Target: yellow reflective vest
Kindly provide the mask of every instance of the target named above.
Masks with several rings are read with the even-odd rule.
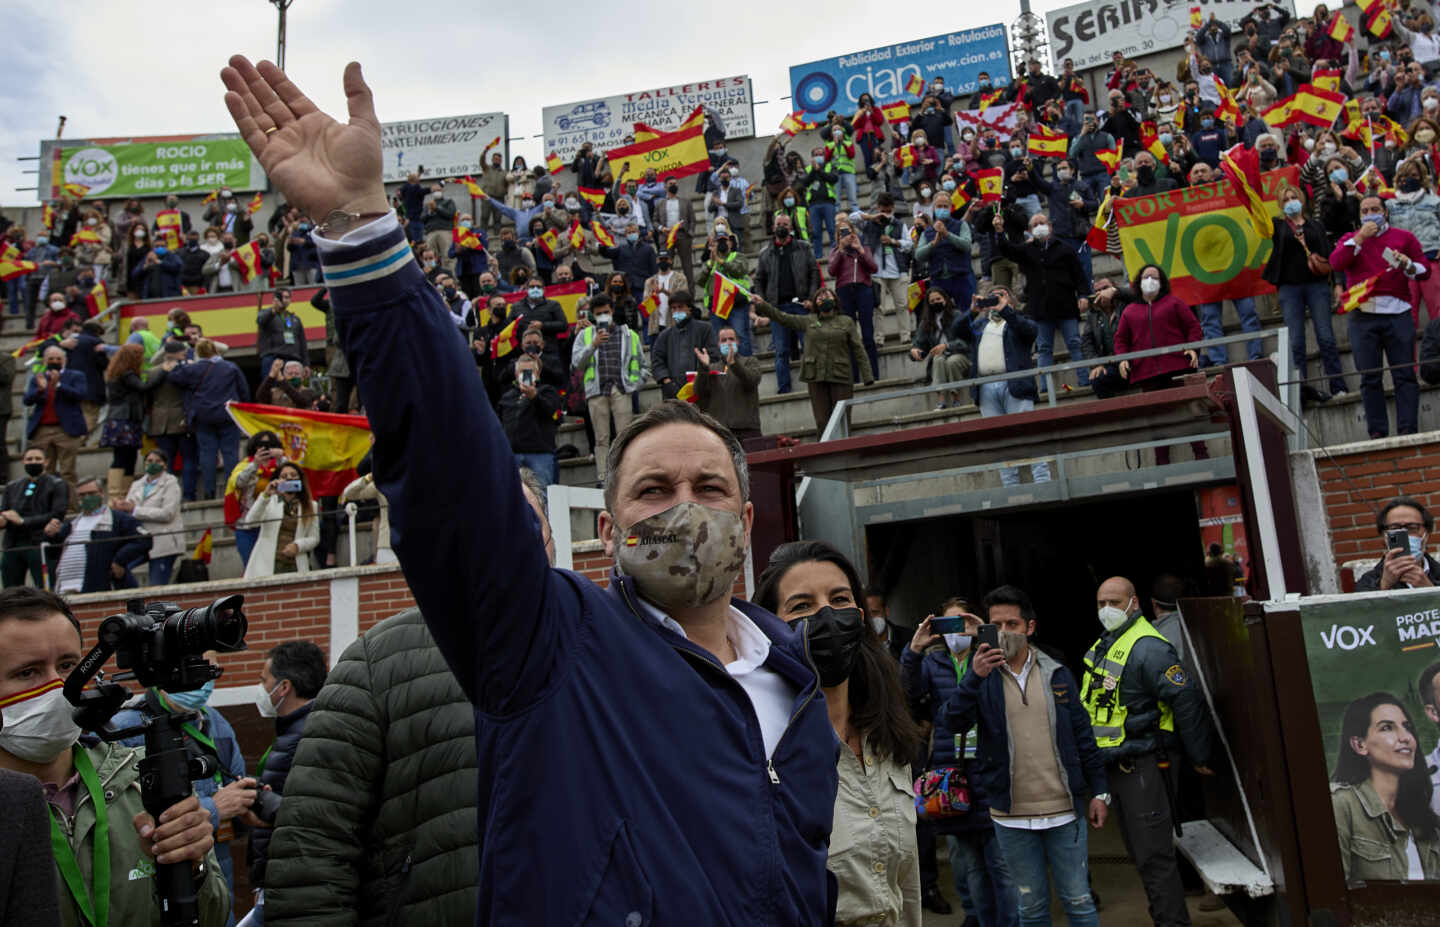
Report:
[[[1119,690],[1126,663],[1136,643],[1148,636],[1166,640],[1143,616],[1137,618],[1128,630],[1113,642],[1103,656],[1098,652],[1104,638],[1098,639],[1084,658],[1086,671],[1082,685],[1082,699],[1090,718],[1097,744],[1101,749],[1118,748],[1126,739],[1125,723],[1129,707],[1120,703]],[[1168,702],[1160,701],[1160,731],[1174,732],[1174,713]]]

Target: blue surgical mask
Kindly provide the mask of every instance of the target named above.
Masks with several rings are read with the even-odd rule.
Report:
[[[634,244],[638,242],[639,238],[638,233],[627,233],[625,237],[629,243]]]
[[[934,217],[938,220],[945,220],[949,218],[951,214],[951,210],[944,207],[936,207],[934,210]]]
[[[794,197],[784,197],[783,203],[785,207],[790,208],[794,207],[796,202]]]
[[[1336,183],[1343,183],[1348,181],[1348,171],[1343,168],[1336,168],[1329,173],[1330,180]]]
[[[1285,215],[1292,217],[1300,215],[1303,210],[1303,204],[1298,200],[1292,199],[1286,201],[1283,208]]]
[[[722,355],[727,357],[734,353],[737,344],[730,342],[726,342],[719,345]]]
[[[1371,223],[1381,227],[1385,222],[1385,215],[1381,213],[1362,214],[1362,222]]]
[[[813,163],[818,166],[825,164],[825,157],[817,155],[812,157]]]
[[[162,245],[156,245],[153,250],[156,254],[162,256],[168,252],[168,248]]]
[[[992,85],[992,81],[987,78],[978,80],[978,84],[981,89],[989,89]]]
[[[1390,51],[1386,50],[1381,50],[1379,53],[1379,58],[1384,61],[1389,61],[1391,57]]]
[[[171,703],[191,710],[200,711],[206,706],[214,690],[214,680],[209,680],[201,688],[184,692],[166,693],[166,697]]]
[[[673,321],[678,325],[687,321],[689,317],[688,311],[680,310],[676,309],[672,314]]]
[[[543,287],[536,286],[528,287],[527,294],[531,300],[538,300],[544,297],[544,292]]]
[[[1417,537],[1411,534],[1408,539],[1410,552],[1417,561],[1423,562],[1425,557],[1424,548],[1424,537]]]
[[[947,179],[942,182],[942,188],[947,192],[953,192],[956,187],[956,182],[953,180]]]
[[[463,220],[459,223],[462,228],[471,229],[473,225],[472,221],[468,220]]]
[[[1173,134],[1168,132],[1161,132],[1158,137],[1160,141],[1163,145],[1168,146],[1173,142]]]
[[[1017,146],[1010,146],[1009,152],[1012,159],[1018,159],[1022,157],[1024,153],[1024,149]]]

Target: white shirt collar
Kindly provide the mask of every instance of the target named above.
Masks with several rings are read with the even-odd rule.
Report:
[[[731,604],[726,613],[729,619],[726,635],[736,653],[736,660],[724,665],[730,676],[743,676],[759,668],[767,660],[772,641],[747,615]],[[647,619],[689,640],[688,636],[681,625],[647,600],[637,596],[636,600]]]
[[[1024,692],[1025,687],[1029,672],[1032,670],[1035,662],[1035,648],[1032,646],[1028,647],[1027,659],[1019,673],[1012,671],[1008,663],[1003,664],[1003,668],[1012,678],[1016,680],[1022,693]]]

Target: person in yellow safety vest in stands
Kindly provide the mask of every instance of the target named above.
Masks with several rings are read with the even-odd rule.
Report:
[[[1105,631],[1086,655],[1082,696],[1098,745],[1104,755],[1114,814],[1146,890],[1151,916],[1157,927],[1174,927],[1191,924],[1173,845],[1174,770],[1169,759],[1177,758],[1177,738],[1198,773],[1210,776],[1211,730],[1206,706],[1198,685],[1182,666],[1175,648],[1141,613],[1133,584],[1123,577],[1113,577],[1101,585],[1097,594],[1098,618]]]

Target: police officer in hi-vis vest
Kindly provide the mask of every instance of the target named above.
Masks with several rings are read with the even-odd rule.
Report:
[[[1201,775],[1210,775],[1211,731],[1206,706],[1199,688],[1180,663],[1175,647],[1141,615],[1133,583],[1122,577],[1113,577],[1101,585],[1097,594],[1098,618],[1105,631],[1086,655],[1082,694],[1097,742],[1105,756],[1114,816],[1118,819],[1128,851],[1136,863],[1148,898],[1150,915],[1157,927],[1191,924],[1173,845],[1173,763],[1180,760],[1177,738],[1187,759]]]

